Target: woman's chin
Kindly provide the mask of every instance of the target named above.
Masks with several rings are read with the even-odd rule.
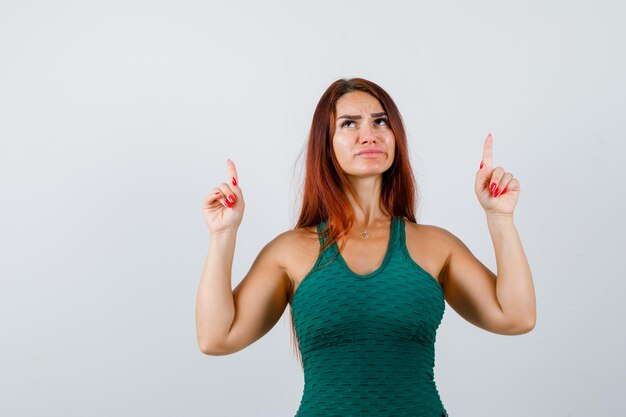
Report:
[[[380,166],[376,167],[372,166],[373,167],[366,167],[349,171],[345,171],[346,174],[353,177],[369,177],[373,176],[382,175],[389,167]]]

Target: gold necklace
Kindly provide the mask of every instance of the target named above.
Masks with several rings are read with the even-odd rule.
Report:
[[[368,232],[362,229],[357,225],[356,226],[356,222],[355,221],[355,225],[361,232],[362,237],[367,239],[368,238],[370,237]]]
[[[371,237],[370,236],[368,232],[368,231],[361,229],[357,224],[355,220],[354,224],[361,232],[362,237],[367,239],[367,238]]]

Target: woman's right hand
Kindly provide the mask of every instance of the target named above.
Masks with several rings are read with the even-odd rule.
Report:
[[[227,163],[229,175],[229,179],[228,183],[222,183],[215,187],[210,194],[204,199],[203,210],[205,221],[211,233],[219,233],[228,229],[237,230],[242,220],[245,204],[241,190],[238,184],[238,177],[235,165],[229,158]]]

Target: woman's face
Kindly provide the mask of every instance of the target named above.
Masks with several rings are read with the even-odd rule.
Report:
[[[336,103],[335,133],[332,139],[333,150],[341,167],[346,174],[354,176],[367,176],[383,174],[392,164],[394,159],[395,145],[395,138],[388,124],[387,116],[378,100],[370,94],[360,91],[355,91],[342,95]]]

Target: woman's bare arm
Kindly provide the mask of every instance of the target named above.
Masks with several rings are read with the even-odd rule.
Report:
[[[201,352],[211,355],[226,355],[242,349],[256,341],[271,329],[281,316],[286,306],[290,281],[285,268],[281,262],[285,257],[280,248],[284,246],[282,236],[291,234],[286,232],[269,243],[263,248],[246,276],[236,288],[232,291],[232,267],[238,229],[244,214],[245,204],[237,170],[233,160],[227,160],[229,181],[217,185],[204,200],[203,209],[204,217],[210,232],[210,243],[196,299],[196,321],[197,341]]]
[[[208,252],[200,282],[196,300],[196,328],[198,344],[201,351],[208,354],[217,350],[217,346],[221,345],[226,338],[235,314],[235,310],[232,290],[231,275],[233,259],[236,242],[236,232],[228,229],[223,232],[211,234]]]
[[[446,300],[462,316],[470,322],[484,329],[498,334],[515,335],[527,333],[536,326],[536,299],[531,270],[513,219],[513,213],[521,191],[520,182],[500,166],[492,168],[492,136],[490,133],[483,143],[483,159],[476,174],[475,185],[475,192],[481,205],[485,210],[489,230],[494,245],[497,268],[497,276],[476,258],[460,239],[443,229],[442,238],[448,240],[450,249],[444,270],[443,286]]]
[[[290,281],[280,261],[282,235],[270,242],[262,249],[245,277],[234,290],[232,290],[231,275],[236,238],[236,233],[227,231],[212,235],[196,302],[196,318],[198,343],[201,351],[209,355],[227,355],[243,349],[262,337],[276,324],[286,308],[290,286]]]

